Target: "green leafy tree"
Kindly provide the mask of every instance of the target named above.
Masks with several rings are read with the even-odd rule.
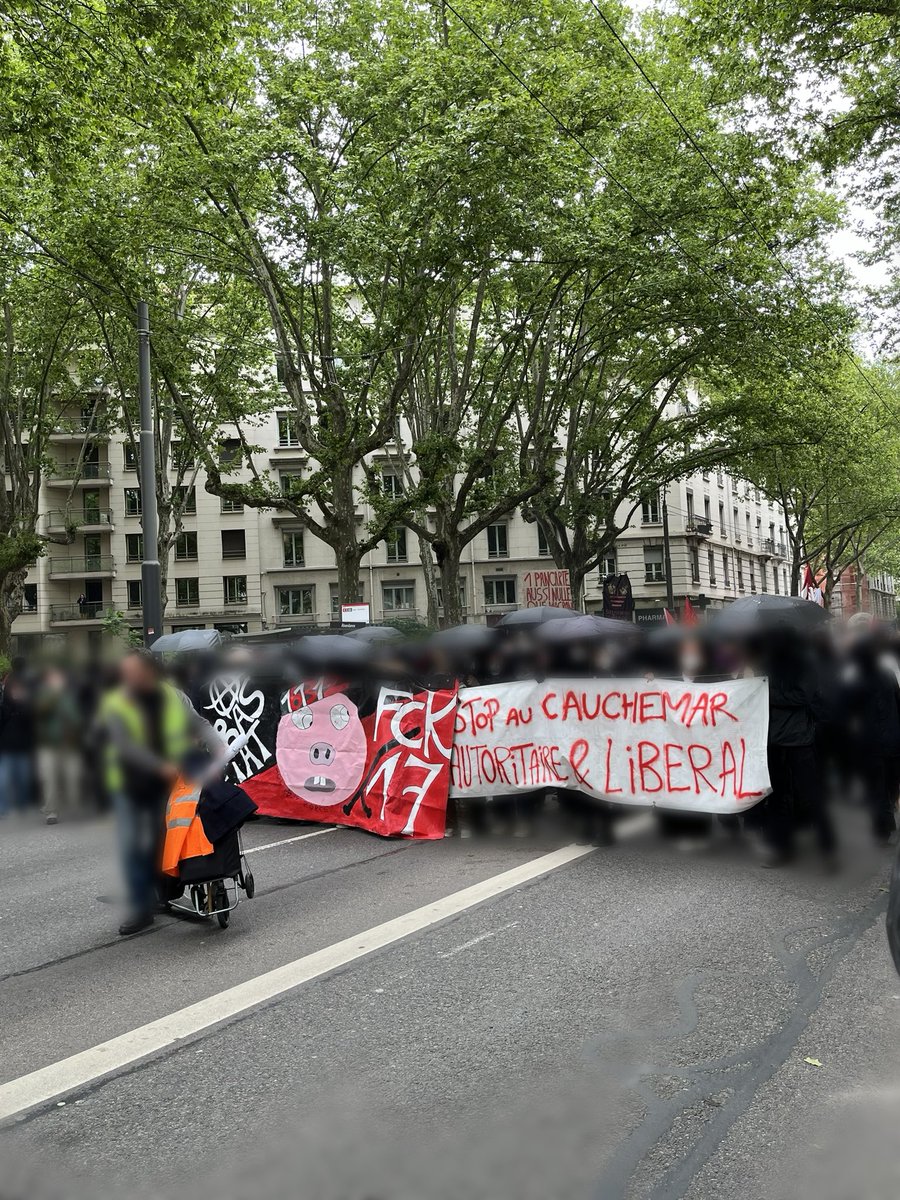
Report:
[[[791,562],[790,577],[792,594],[798,594],[803,564],[809,562],[824,574],[827,600],[847,567],[860,564],[870,549],[887,536],[900,516],[900,469],[895,432],[900,395],[891,371],[869,371],[882,399],[876,404],[868,385],[846,361],[836,361],[810,378],[783,381],[780,408],[794,435],[792,445],[786,438],[749,456],[743,471],[775,498],[784,509]]]
[[[62,511],[67,514],[93,436],[100,432],[102,401],[92,370],[93,361],[85,308],[70,297],[64,276],[52,265],[31,256],[25,243],[7,240],[0,245],[0,466],[7,482],[0,492],[0,653],[8,652],[12,623],[20,609],[25,576],[51,542],[72,543],[76,525],[66,517],[59,526],[65,531],[52,534],[41,524],[40,493],[42,480],[55,460],[53,434],[67,428],[71,433],[66,443],[70,484],[66,491],[60,489]]]

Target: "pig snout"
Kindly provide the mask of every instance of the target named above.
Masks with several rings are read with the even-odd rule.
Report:
[[[309,748],[309,758],[311,763],[315,765],[324,766],[330,765],[335,757],[335,749],[331,744],[324,742],[316,742]]]

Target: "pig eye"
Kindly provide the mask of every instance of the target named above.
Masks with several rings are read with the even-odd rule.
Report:
[[[313,722],[313,715],[309,707],[304,707],[295,711],[292,715],[291,719],[295,727],[305,730],[310,728]]]
[[[338,703],[333,706],[330,711],[331,722],[334,728],[339,730],[345,728],[349,722],[349,711],[345,705]]]

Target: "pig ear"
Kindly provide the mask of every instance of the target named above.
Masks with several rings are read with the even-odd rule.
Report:
[[[313,715],[309,707],[304,707],[297,710],[291,714],[291,719],[294,726],[300,729],[306,730],[310,728],[313,722]]]
[[[335,703],[330,710],[330,717],[333,727],[337,730],[344,729],[349,724],[350,716],[347,706],[341,703]]]

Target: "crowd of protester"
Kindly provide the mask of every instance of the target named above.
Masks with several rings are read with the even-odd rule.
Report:
[[[16,656],[0,682],[0,818],[16,812],[41,811],[48,824],[85,813],[103,811],[109,804],[98,767],[98,732],[96,718],[104,684],[113,678],[113,672],[96,664],[76,668],[53,658],[34,662]]]
[[[523,622],[498,631],[472,626],[422,639],[372,638],[366,645],[365,669],[394,685],[484,684],[548,678],[655,678],[710,683],[764,675],[769,691],[768,761],[772,793],[742,818],[657,811],[661,833],[690,846],[723,829],[735,837],[742,829],[753,836],[765,865],[782,866],[793,858],[799,830],[810,828],[825,865],[836,866],[838,849],[833,816],[835,802],[848,801],[866,807],[875,840],[886,845],[894,834],[900,779],[900,634],[861,613],[847,622],[820,622],[805,630],[784,624],[737,634],[715,624],[643,630],[586,616],[571,621]],[[101,765],[110,730],[101,718],[104,693],[136,666],[92,663],[76,668],[58,661],[29,662],[15,658],[2,681],[0,705],[0,817],[25,810],[40,811],[48,823],[106,809],[114,801]],[[615,836],[616,810],[602,802],[560,789],[520,798],[449,808],[448,832],[468,836],[492,829],[526,830],[550,803],[577,823],[581,837],[610,842]],[[166,663],[164,669],[183,695],[201,709],[200,694],[209,663],[201,656],[185,656]],[[225,651],[234,664],[252,670],[260,649],[241,645]],[[281,649],[277,656],[288,671],[299,669]]]
[[[691,847],[720,829],[750,834],[764,866],[784,866],[794,858],[798,832],[810,829],[827,869],[838,865],[833,808],[838,801],[865,807],[875,842],[887,846],[894,835],[900,782],[900,632],[861,613],[846,622],[821,622],[806,630],[776,621],[739,634],[716,624],[666,627],[647,632],[628,627],[633,636],[610,632],[609,622],[584,620],[584,638],[558,623],[549,637],[550,624],[513,628],[486,639],[481,647],[458,649],[451,643],[386,644],[379,670],[465,684],[500,683],[543,678],[655,678],[707,683],[765,676],[769,694],[768,763],[772,794],[741,818],[667,812],[662,799],[657,814],[660,832]],[[450,812],[450,828],[464,836],[498,826],[525,832],[548,798],[542,794]],[[558,789],[548,797],[576,821],[582,836],[606,842],[614,838],[616,808],[576,793]]]

